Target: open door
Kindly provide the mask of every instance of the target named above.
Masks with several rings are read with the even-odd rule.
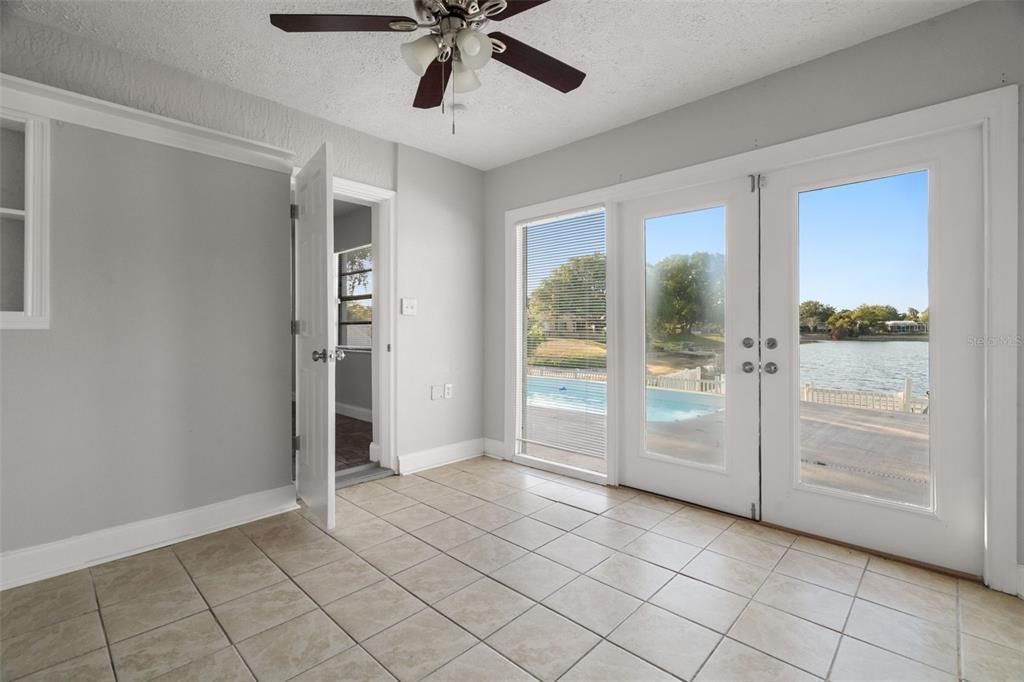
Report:
[[[326,143],[296,175],[295,201],[298,208],[295,223],[296,258],[296,318],[298,322],[296,333],[296,421],[299,440],[296,458],[296,483],[298,496],[325,529],[333,529],[335,521],[335,429],[334,425],[335,379],[334,355],[337,339],[337,317],[333,235],[333,187],[331,149]]]

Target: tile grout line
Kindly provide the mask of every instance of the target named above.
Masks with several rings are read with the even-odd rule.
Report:
[[[246,668],[253,677],[253,678],[258,680],[258,678],[246,659],[242,656],[240,651],[237,650],[236,644],[230,635],[228,634],[226,629],[210,603],[206,596],[195,582],[195,578],[190,570],[185,566],[180,557],[173,549],[174,545],[171,546],[171,551],[177,561],[184,571],[193,587],[200,596],[206,606],[207,610],[211,615],[218,627],[224,635],[229,644],[229,648],[233,649]],[[178,670],[200,659],[196,659],[165,673],[166,674]],[[262,553],[262,549],[260,548],[249,538],[242,533],[246,538],[256,549]],[[241,596],[243,597],[260,590],[254,590],[254,591]],[[221,649],[208,655],[213,655],[225,649]]]

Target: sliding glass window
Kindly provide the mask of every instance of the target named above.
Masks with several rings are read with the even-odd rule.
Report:
[[[607,327],[606,216],[603,208],[527,224],[520,229],[521,264],[518,302],[522,336],[518,361],[520,413],[519,454],[581,469],[605,473],[607,419]]]

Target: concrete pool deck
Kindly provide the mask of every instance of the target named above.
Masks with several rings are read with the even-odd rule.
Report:
[[[844,407],[801,402],[800,424],[802,480],[808,483],[923,506],[929,506],[928,415]],[[652,423],[648,435],[648,448],[652,451],[706,464],[717,460],[725,419],[724,414],[718,413],[679,422]],[[550,443],[565,442],[564,432],[584,426],[583,422],[605,426],[605,417],[566,410],[530,406],[527,417],[528,439]],[[526,454],[558,463],[606,474],[605,458],[576,454],[529,443],[526,447]]]

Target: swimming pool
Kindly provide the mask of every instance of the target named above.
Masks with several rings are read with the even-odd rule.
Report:
[[[607,414],[607,388],[604,382],[530,376],[527,380],[527,406],[568,410],[593,414]],[[646,414],[648,422],[678,422],[710,414],[724,409],[724,396],[654,388],[648,388],[646,396]]]

